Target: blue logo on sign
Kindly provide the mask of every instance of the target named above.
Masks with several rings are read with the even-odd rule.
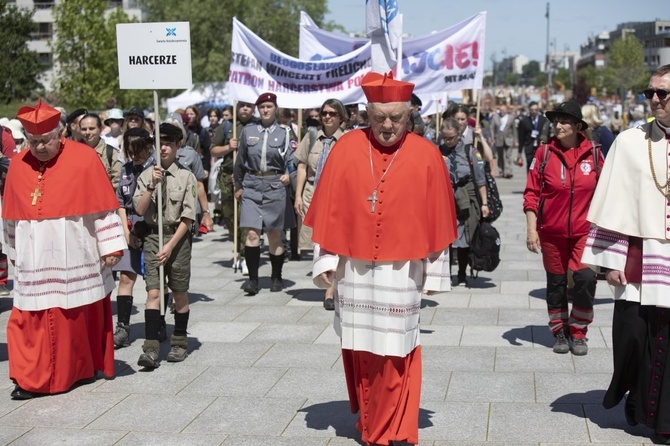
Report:
[[[168,37],[172,36],[177,37],[176,32],[176,27],[174,28],[166,28],[166,37]]]

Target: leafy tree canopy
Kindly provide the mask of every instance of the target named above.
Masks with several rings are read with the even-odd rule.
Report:
[[[205,0],[141,0],[147,14],[147,21],[157,22],[164,21],[190,21],[193,82],[207,82],[226,81],[228,77],[232,32],[232,20],[234,16],[270,45],[287,54],[298,56],[300,10],[306,11],[319,26],[324,25],[324,17],[327,11],[326,0]],[[332,28],[337,26],[329,22],[325,27]]]
[[[31,33],[37,31],[37,25],[32,22],[32,11],[7,4],[7,0],[0,0],[0,52],[3,56],[3,63],[0,63],[0,102],[6,104],[14,100],[24,100],[29,98],[40,89],[39,76],[46,70],[40,62],[38,54],[28,49],[27,43],[31,38]]]
[[[604,77],[605,86],[615,91],[625,92],[631,90],[635,93],[644,89],[649,79],[649,72],[644,62],[644,56],[642,43],[632,34],[627,34],[622,39],[618,39],[613,43],[607,56],[607,61]]]
[[[103,109],[106,98],[115,97],[120,108],[129,108],[135,105],[145,106],[151,102],[151,92],[135,90],[120,90],[119,86],[116,41],[116,24],[133,22],[122,9],[107,10],[108,2],[104,0],[70,0],[58,3],[54,10],[54,17],[56,24],[56,38],[53,44],[54,57],[59,69],[56,85],[57,102],[67,107],[86,107],[96,109]]]

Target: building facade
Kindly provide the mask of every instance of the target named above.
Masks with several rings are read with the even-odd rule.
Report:
[[[56,77],[57,67],[57,61],[54,60],[51,44],[55,37],[56,29],[53,13],[53,7],[66,0],[10,0],[8,4],[13,4],[21,8],[34,9],[33,20],[38,26],[38,30],[34,34],[32,39],[28,43],[28,48],[38,54],[41,62],[47,69],[40,80],[46,89],[50,91]],[[122,8],[128,16],[141,19],[143,15],[137,0],[108,0],[108,13],[117,8]]]

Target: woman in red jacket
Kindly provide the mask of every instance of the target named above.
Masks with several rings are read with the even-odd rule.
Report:
[[[524,197],[523,207],[527,221],[527,248],[532,252],[542,252],[543,262],[547,277],[546,299],[549,317],[549,327],[555,338],[554,353],[567,353],[570,349],[569,339],[573,339],[572,351],[574,355],[586,355],[588,351],[586,340],[587,327],[593,320],[593,305],[596,286],[595,273],[580,261],[590,225],[586,218],[603,162],[599,147],[592,144],[583,132],[589,125],[583,120],[579,104],[573,100],[561,104],[546,114],[555,127],[555,137],[539,147],[530,166]],[[573,271],[574,287],[571,293],[573,300],[572,311],[568,310],[567,285],[567,270]]]

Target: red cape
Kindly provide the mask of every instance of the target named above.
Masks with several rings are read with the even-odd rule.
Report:
[[[447,248],[457,236],[455,205],[446,165],[438,149],[428,141],[412,133],[408,133],[404,141],[392,147],[383,147],[372,138],[372,159],[375,170],[374,185],[370,168],[369,129],[352,131],[344,135],[333,147],[321,175],[303,224],[313,228],[313,241],[320,244],[321,248],[333,253],[363,260],[388,261],[422,259],[432,252],[439,252]],[[388,173],[379,187],[375,212],[371,213],[368,198],[383,174],[382,169],[388,169]],[[390,161],[399,146],[401,150],[389,168]]]
[[[2,218],[12,220],[37,220],[82,215],[115,210],[120,207],[104,167],[95,150],[81,143],[63,139],[61,143],[62,151],[47,163],[40,189],[41,195],[33,207],[32,203],[32,194],[37,188],[40,163],[32,154],[30,150],[26,150],[13,157],[6,178],[2,207]]]

